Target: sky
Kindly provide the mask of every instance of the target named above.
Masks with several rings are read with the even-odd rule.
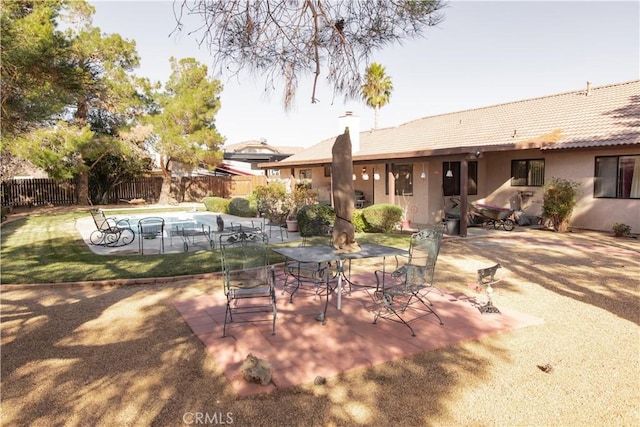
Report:
[[[640,2],[550,1],[452,1],[444,10],[444,21],[436,27],[428,28],[424,38],[408,40],[375,53],[370,59],[383,65],[394,86],[390,102],[380,110],[378,128],[391,127],[424,117],[583,89],[589,80],[594,87],[640,79]],[[269,145],[307,147],[339,134],[338,117],[349,111],[360,117],[360,131],[373,128],[374,112],[359,99],[345,103],[342,96],[334,98],[331,87],[325,86],[315,95],[321,102],[311,105],[311,78],[302,79],[293,109],[286,113],[278,87],[273,93],[265,94],[264,79],[245,73],[235,77],[213,74],[212,59],[205,46],[200,47],[196,36],[184,32],[172,35],[175,25],[173,1],[91,0],[96,10],[92,24],[108,34],[117,33],[128,40],[134,40],[142,62],[135,74],[166,83],[171,73],[169,59],[192,57],[208,66],[212,77],[222,81],[221,108],[216,117],[216,127],[229,144],[265,139]]]

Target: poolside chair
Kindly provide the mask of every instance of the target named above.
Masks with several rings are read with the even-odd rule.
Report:
[[[140,219],[138,223],[139,245],[139,253],[144,255],[144,244],[146,240],[149,244],[153,241],[158,241],[158,253],[164,253],[164,234],[165,220],[161,217],[148,217]]]
[[[375,315],[374,324],[381,318],[403,323],[410,329],[412,336],[416,335],[414,330],[408,323],[428,315],[434,315],[443,326],[441,318],[432,308],[432,302],[427,298],[427,294],[436,288],[433,283],[435,268],[444,230],[444,224],[439,224],[411,235],[408,260],[401,267],[398,262],[395,271],[388,273],[381,271],[376,271],[377,287],[374,296],[380,304],[379,309]]]
[[[260,231],[241,231],[222,235],[219,239],[223,277],[223,286],[227,301],[222,337],[226,337],[227,324],[232,323],[268,321],[272,321],[272,335],[276,334],[276,322],[277,314],[275,292],[275,272],[269,261],[268,236]],[[271,313],[269,317],[263,318],[261,313]]]
[[[91,214],[97,229],[91,233],[90,238],[91,244],[111,247],[124,246],[132,243],[135,238],[135,233],[131,228],[128,219],[123,219],[107,218],[102,210],[90,210]]]

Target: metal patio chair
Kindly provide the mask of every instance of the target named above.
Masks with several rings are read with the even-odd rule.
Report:
[[[164,218],[158,217],[148,217],[140,219],[138,223],[139,245],[139,253],[144,255],[144,246],[145,240],[148,241],[159,239],[159,244],[158,253],[164,253],[164,232],[165,222]]]
[[[275,271],[269,260],[268,236],[260,231],[239,231],[221,235],[219,239],[222,267],[224,292],[227,298],[223,335],[226,338],[227,323],[272,321],[272,335],[276,334],[276,323],[277,313],[275,293]],[[266,312],[272,314],[267,318],[262,318],[257,314]]]
[[[130,225],[127,219],[116,220],[115,218],[107,218],[102,210],[90,210],[91,214],[97,229],[91,233],[90,238],[91,244],[112,247],[124,246],[132,243],[135,238],[135,234]]]
[[[338,272],[335,263],[329,262],[309,262],[287,261],[284,266],[285,278],[283,286],[282,295],[289,291],[290,295],[290,302],[293,302],[293,296],[305,282],[311,284],[314,288],[315,295],[321,295],[329,281],[333,281],[337,279]],[[300,248],[309,247],[309,240],[303,239]],[[327,241],[331,242],[331,236],[329,236]],[[326,231],[321,235],[328,235]]]
[[[268,227],[269,237],[270,239],[272,236],[272,229],[274,228],[279,229],[280,237],[281,241],[284,241],[284,236],[289,237],[288,232],[286,221],[289,215],[290,211],[285,212],[266,217],[265,227]]]
[[[410,329],[412,336],[415,336],[415,331],[408,323],[428,315],[434,315],[442,326],[443,323],[439,315],[433,310],[431,301],[427,298],[427,294],[436,288],[433,283],[435,268],[444,230],[444,224],[439,224],[430,228],[424,229],[411,235],[408,260],[401,266],[397,262],[397,268],[392,272],[376,271],[377,288],[374,294],[380,305],[374,319],[374,324],[381,318],[402,323]]]

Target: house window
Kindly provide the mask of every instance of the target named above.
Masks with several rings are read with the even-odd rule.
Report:
[[[544,159],[533,159],[531,160],[512,160],[511,165],[511,186],[544,186],[544,168],[545,166]]]
[[[392,164],[391,169],[395,178],[395,195],[413,195],[413,164]],[[388,181],[386,181],[386,194],[389,194]],[[386,168],[387,176],[388,176],[390,165],[386,164]]]
[[[616,156],[596,157],[595,162],[594,198],[612,198],[635,199],[640,198],[640,155],[632,156]]]
[[[447,162],[442,163],[443,191],[444,196],[461,196],[461,162]],[[469,161],[467,166],[468,170],[467,195],[477,195],[478,168],[478,161]],[[451,177],[447,177],[448,171],[451,171]]]
[[[324,166],[324,177],[331,177],[331,166]]]
[[[301,169],[299,172],[299,178],[302,179],[311,179],[312,177],[312,170],[310,169]]]

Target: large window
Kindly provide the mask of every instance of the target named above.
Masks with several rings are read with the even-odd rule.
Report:
[[[442,163],[443,191],[444,196],[461,196],[461,162],[447,162]],[[468,161],[468,180],[467,184],[468,188],[467,195],[477,195],[477,190],[478,172],[477,161]]]
[[[413,195],[413,164],[391,164],[393,174],[395,178],[395,195]],[[389,194],[388,181],[389,180],[385,181],[386,185],[386,194]],[[387,163],[386,169],[388,177],[389,166]]]
[[[544,159],[533,159],[531,160],[512,160],[511,165],[511,186],[544,186],[544,172],[545,164]]]
[[[310,169],[301,169],[299,172],[299,178],[302,179],[311,179],[312,177],[312,170]]]
[[[640,198],[640,155],[634,155],[632,156],[616,156],[596,157],[595,162],[595,172],[594,197],[599,198]]]

